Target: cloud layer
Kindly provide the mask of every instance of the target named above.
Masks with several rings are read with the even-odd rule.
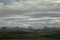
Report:
[[[27,22],[29,23],[26,23],[27,26],[28,24],[31,25],[29,24],[33,25],[31,24],[35,25],[40,26],[41,22],[39,25],[38,20],[36,23],[32,23],[31,20],[32,20],[35,21],[39,19],[39,20],[43,19],[44,20],[47,19],[45,20],[50,19],[48,20],[52,19],[56,19],[51,21],[54,22],[57,26],[56,22],[57,22],[59,23],[60,21],[59,22],[60,18],[60,0],[0,0],[0,19],[3,18],[13,18],[11,17],[20,18],[25,18],[28,22],[30,20],[31,23]],[[3,25],[1,24],[6,25],[5,21],[0,20],[0,25]],[[23,24],[25,25],[24,23],[20,23]],[[26,19],[27,18],[29,19]],[[33,20],[33,19],[34,19],[35,20]],[[1,23],[1,21],[2,21],[2,22]],[[45,21],[43,21],[43,22],[44,22]],[[8,23],[9,23],[9,22],[8,21]],[[57,21],[56,21],[56,20],[57,20]]]
[[[60,0],[0,0],[0,16],[22,15],[21,16],[29,16],[30,18],[32,16],[35,17],[36,16],[36,17],[47,16],[48,17],[49,16],[49,17],[60,17],[60,7],[59,7],[60,6]],[[48,14],[51,13],[51,14]],[[34,15],[36,15],[34,16]],[[42,12],[42,13],[41,13]],[[33,15],[32,14],[33,14]],[[38,15],[38,16],[37,16]]]

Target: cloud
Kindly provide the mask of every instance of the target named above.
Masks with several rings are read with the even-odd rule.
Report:
[[[56,16],[56,17],[59,17],[60,16],[60,13],[58,14],[57,13],[53,14],[53,12],[60,12],[60,7],[59,7],[60,3],[58,2],[59,0],[55,0],[55,1],[54,0],[0,0],[0,18],[1,16],[9,16],[10,15],[11,16],[11,15],[22,15],[22,16],[30,16],[30,15],[35,17],[34,15],[36,15],[36,19],[37,17],[41,17],[41,16],[48,16],[51,17],[52,14],[52,17],[55,17]],[[49,12],[52,11],[50,15]],[[41,12],[46,12],[46,13],[41,13]],[[6,5],[3,4],[7,3]],[[39,16],[37,16],[38,14]],[[54,15],[56,15],[54,16]],[[59,15],[57,16],[57,15]],[[10,4],[9,4],[10,3]]]
[[[59,5],[58,1],[54,0],[56,1],[50,0],[52,1],[48,0],[50,1],[42,0],[0,0],[0,3],[6,4],[6,6],[4,5],[6,7],[15,9],[13,8],[18,8],[16,9],[20,8],[24,9],[25,7],[25,9],[34,10],[41,10],[39,9],[44,10],[42,9],[51,10],[53,7],[53,9],[59,6]],[[17,3],[17,1],[18,1],[18,2]],[[10,3],[10,4],[9,5],[9,3]]]
[[[47,20],[48,19],[50,20],[50,19],[54,19],[54,20],[51,20],[50,25],[51,23],[55,23],[57,26],[58,24],[56,24],[57,21],[59,23],[60,21],[59,20],[60,20],[60,0],[0,0],[0,19],[2,18],[25,18],[24,21],[28,20],[28,21],[30,21],[30,22],[25,22],[25,23],[24,22],[21,22],[19,23],[15,20],[15,21],[10,21],[10,22],[2,21],[2,20],[0,20],[1,22],[0,22],[0,25],[10,25],[11,26],[11,25],[15,25],[16,26],[16,25],[22,26],[23,25],[23,26],[28,26],[30,25],[34,27],[35,26],[37,28],[36,26],[40,27],[40,26],[43,27],[43,23],[44,25],[48,25],[43,21],[42,23],[40,20]],[[14,24],[15,22],[17,22],[17,24]],[[37,20],[39,20],[39,22]],[[25,19],[28,18],[28,19]],[[33,22],[33,21],[35,21]],[[21,21],[21,20],[20,20]],[[32,22],[31,21],[32,21]],[[39,23],[40,22],[40,23]],[[20,24],[20,25],[19,25]],[[50,26],[51,26],[51,25]]]
[[[1,18],[0,19],[0,27],[6,26],[11,27],[16,27],[16,26],[24,28],[28,28],[28,26],[31,26],[33,28],[42,28],[46,26],[51,27],[59,27],[60,26],[60,22],[59,18],[53,18],[55,17],[51,18],[47,17],[39,18],[24,18],[20,17],[22,18],[14,17],[9,18],[11,17],[3,17]],[[50,20],[47,20],[48,19]]]
[[[35,12],[31,13],[30,15],[29,14],[25,16],[29,16],[33,18],[37,18],[46,17],[60,17],[60,12]]]

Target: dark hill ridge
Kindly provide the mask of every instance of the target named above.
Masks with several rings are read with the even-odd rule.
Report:
[[[22,28],[17,26],[15,27],[10,27],[6,26],[8,27],[0,27],[0,30],[7,31],[20,31],[31,32],[36,32],[47,31],[60,31],[60,27],[45,27],[41,29],[42,28],[35,29],[30,26],[27,27],[29,28]]]

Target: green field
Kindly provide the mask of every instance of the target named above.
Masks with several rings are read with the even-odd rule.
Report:
[[[6,40],[4,39],[9,40],[7,39],[12,40],[38,40],[36,39],[41,40],[60,40],[60,31],[56,31],[48,32],[30,32],[18,31],[0,31],[0,39],[2,39]]]

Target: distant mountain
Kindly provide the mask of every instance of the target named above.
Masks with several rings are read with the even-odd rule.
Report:
[[[17,26],[15,27],[1,27],[0,30],[7,31],[13,31],[11,30],[16,31],[22,31],[31,32],[35,32],[46,31],[60,31],[60,28],[56,27],[58,28],[54,27],[50,28],[52,27],[45,27],[41,29],[35,29],[30,26],[27,27],[29,28],[22,28]]]

